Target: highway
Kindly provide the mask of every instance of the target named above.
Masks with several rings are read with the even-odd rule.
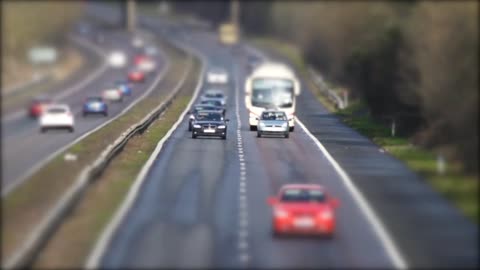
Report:
[[[105,249],[100,251],[100,268],[136,267],[220,268],[233,267],[271,268],[334,268],[473,267],[478,264],[478,229],[447,201],[432,190],[418,175],[367,139],[343,124],[323,107],[305,86],[298,98],[297,116],[300,121],[289,139],[273,138],[256,138],[256,133],[249,131],[247,113],[244,104],[243,84],[246,64],[241,54],[236,55],[218,44],[216,34],[188,29],[180,29],[185,35],[183,42],[198,49],[207,59],[209,66],[220,66],[228,69],[233,78],[225,89],[228,93],[227,116],[230,120],[227,140],[211,139],[192,139],[187,129],[187,118],[178,126],[154,160],[130,209],[119,223]],[[317,183],[325,186],[341,203],[337,213],[337,229],[334,239],[302,238],[273,238],[271,234],[271,209],[266,203],[267,197],[275,194],[280,186],[287,183]],[[180,36],[179,29],[165,31],[165,24],[155,19],[140,18],[143,25],[159,34],[166,33],[171,38]],[[211,86],[204,85],[203,90]]]
[[[245,74],[244,61],[219,45],[213,35],[194,34],[187,39],[195,40],[196,48],[208,57],[210,66],[221,66],[229,70],[235,79],[226,89],[228,94],[227,116],[230,120],[227,142],[216,139],[192,139],[187,129],[187,119],[179,126],[155,160],[132,208],[117,231],[103,258],[101,267],[111,268],[122,267],[177,267],[181,268],[198,267],[202,268],[219,267],[315,267],[393,267],[392,262],[378,238],[332,167],[305,132],[298,127],[289,139],[257,138],[248,128],[248,114],[243,104],[243,81]],[[274,239],[271,235],[271,209],[266,203],[267,197],[276,193],[283,183],[323,183],[341,202],[341,209],[338,214],[338,231],[333,241],[314,239]]]
[[[425,180],[367,138],[343,124],[340,119],[323,107],[310,89],[302,82],[302,93],[297,97],[296,126],[289,139],[267,137],[257,138],[256,133],[249,130],[248,112],[244,104],[244,82],[247,75],[247,55],[254,55],[260,58],[288,61],[268,51],[260,51],[243,42],[237,52],[219,44],[217,33],[138,14],[139,27],[198,51],[205,58],[207,67],[223,67],[230,73],[230,82],[224,86],[203,84],[200,93],[209,88],[223,88],[228,95],[226,118],[230,119],[226,141],[219,138],[192,138],[188,130],[188,116],[184,117],[165,142],[159,152],[152,155],[147,172],[132,201],[127,195],[124,202],[132,205],[120,220],[113,218],[107,228],[98,239],[112,233],[105,243],[96,243],[89,258],[96,258],[99,268],[368,268],[475,268],[478,264],[478,226],[470,221],[455,207],[431,188]],[[126,71],[107,68],[77,75],[54,91],[59,101],[69,103],[76,116],[75,132],[56,131],[40,134],[37,122],[26,117],[14,117],[2,123],[3,166],[2,175],[3,196],[20,184],[48,158],[117,116],[136,101],[158,81],[169,67],[169,58],[161,52],[156,58],[159,69],[142,84],[135,84],[132,96],[122,103],[109,104],[109,117],[81,117],[82,103],[87,96],[100,94],[101,90],[117,79],[126,79]],[[269,196],[275,195],[281,186],[290,183],[315,183],[323,186],[341,203],[336,213],[336,230],[333,239],[306,237],[273,237],[272,232],[272,210],[266,201]],[[91,37],[77,37],[104,52],[120,48],[133,57],[135,51],[130,42],[131,36],[124,32],[104,29],[105,43],[95,45]],[[119,23],[120,11],[98,3],[88,3],[88,15],[113,24]],[[122,206],[116,214],[122,213]]]
[[[90,95],[100,95],[102,90],[112,85],[117,80],[126,80],[128,68],[114,69],[107,66],[102,70],[96,71],[95,77],[83,81],[81,87],[65,86],[64,91],[58,90],[54,96],[57,101],[69,104],[75,115],[75,132],[71,133],[61,130],[54,130],[41,134],[36,120],[29,119],[26,115],[2,122],[3,167],[2,174],[2,196],[12,190],[43,164],[46,158],[57,152],[104,123],[114,118],[146,92],[155,81],[160,80],[167,63],[166,57],[161,52],[155,57],[158,65],[157,70],[146,78],[145,82],[134,85],[132,96],[128,97],[121,103],[113,103],[109,105],[109,117],[93,116],[85,118],[81,116],[82,105],[86,97]],[[127,33],[116,31],[105,32],[105,42],[98,44],[93,43],[91,37],[79,37],[91,47],[97,46],[105,54],[114,49],[121,49],[127,53],[131,62],[136,51],[130,43],[131,38]],[[71,84],[78,84],[77,80]]]

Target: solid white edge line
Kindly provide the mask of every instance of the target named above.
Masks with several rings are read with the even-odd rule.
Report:
[[[27,179],[44,166],[59,154],[88,136],[112,122],[123,115],[128,111],[135,105],[146,97],[157,85],[161,81],[165,75],[170,66],[170,59],[163,51],[159,49],[159,54],[162,54],[164,59],[166,59],[166,62],[162,70],[157,76],[155,80],[145,92],[128,106],[119,113],[112,118],[106,121],[95,128],[85,133],[70,143],[64,146],[51,154],[36,164],[28,170],[21,176],[16,179],[13,183],[6,186],[2,186],[2,198],[7,195],[20,185],[24,183]]]
[[[358,189],[345,171],[340,166],[321,143],[305,126],[296,116],[295,119],[296,121],[303,130],[315,143],[333,167],[338,174],[356,202],[367,219],[373,226],[373,228],[387,252],[395,267],[401,269],[406,269],[408,266],[405,260],[400,252],[397,248],[380,220],[376,215],[362,194]]]
[[[90,269],[98,269],[101,261],[102,257],[111,241],[115,232],[127,214],[138,196],[139,192],[148,172],[152,166],[154,161],[162,149],[164,144],[178,127],[197,98],[202,87],[204,74],[207,61],[204,56],[195,49],[180,45],[184,49],[196,55],[201,59],[202,67],[200,74],[198,83],[193,96],[183,112],[174,124],[159,142],[147,161],[137,176],[127,195],[111,220],[102,232],[95,245],[94,248],[87,258],[85,268]]]
[[[348,175],[335,160],[321,143],[306,127],[296,116],[295,120],[304,131],[313,141],[331,164],[340,177],[350,193],[359,206],[366,219],[372,224],[374,231],[387,252],[390,259],[396,268],[400,269],[404,269],[408,268],[408,264],[399,250],[394,243],[392,239],[380,220],[377,216],[374,211],[369,205],[367,201]],[[265,60],[269,59],[264,53],[253,47],[247,45],[246,49],[252,53]]]

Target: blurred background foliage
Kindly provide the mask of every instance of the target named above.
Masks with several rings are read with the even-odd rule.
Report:
[[[23,1],[6,0],[1,1],[2,9],[2,56],[17,57],[25,61],[27,50],[32,47],[46,44],[60,46],[65,42],[67,29],[71,27],[71,23],[75,21],[82,13],[83,1]]]
[[[466,172],[478,173],[478,1],[452,1],[241,1],[241,25],[243,34],[252,36],[265,35],[294,43],[303,51],[304,57],[310,65],[322,72],[331,82],[348,86],[351,97],[362,99],[368,106],[371,116],[386,122],[395,118],[401,132],[415,143],[441,153],[451,160],[462,162]],[[170,2],[176,11],[190,13],[216,24],[228,18],[229,8],[225,1],[195,1],[194,6],[181,2]],[[203,9],[196,8],[203,5]]]

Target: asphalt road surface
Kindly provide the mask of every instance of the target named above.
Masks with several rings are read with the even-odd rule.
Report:
[[[378,238],[332,167],[305,132],[297,126],[289,139],[277,138],[256,138],[256,133],[248,131],[248,114],[244,106],[243,82],[245,74],[245,64],[240,55],[233,55],[230,50],[219,45],[214,35],[198,33],[188,38],[195,41],[195,46],[208,57],[210,66],[221,66],[229,70],[234,80],[224,89],[228,92],[227,116],[231,121],[228,126],[228,136],[226,141],[213,138],[193,139],[187,129],[187,118],[176,130],[156,159],[131,210],[117,231],[102,260],[102,267],[112,268],[121,267],[177,267],[181,268],[198,267],[204,268],[217,267],[310,267],[314,268],[331,267],[393,267],[392,262]],[[313,238],[298,238],[276,239],[271,236],[271,209],[266,203],[267,197],[276,193],[279,187],[287,183],[317,183],[325,186],[342,202],[338,214],[338,229],[333,240]],[[205,84],[204,89],[211,87]]]
[[[109,117],[97,116],[90,116],[86,118],[81,117],[82,106],[85,98],[91,95],[101,95],[102,90],[112,85],[115,80],[127,80],[128,67],[119,69],[108,68],[99,76],[92,80],[78,90],[63,96],[57,101],[69,104],[75,116],[75,133],[70,133],[65,130],[51,130],[44,134],[40,133],[37,121],[26,116],[17,118],[10,121],[2,121],[2,145],[3,149],[2,172],[2,187],[4,192],[10,190],[24,179],[26,172],[54,152],[117,115],[126,107],[143,94],[152,84],[165,66],[166,62],[163,55],[157,54],[156,59],[158,68],[155,72],[149,75],[144,83],[134,84],[132,95],[125,98],[123,102],[109,104]],[[121,49],[127,53],[131,61],[137,50],[131,46],[131,38],[128,34],[118,31],[104,31],[105,41],[97,46],[107,53],[113,49]],[[91,36],[80,37],[87,41],[93,42]],[[63,94],[60,89],[58,93]]]
[[[323,107],[305,86],[298,98],[297,115],[306,128],[298,124],[289,139],[277,138],[256,138],[256,133],[248,131],[248,114],[244,106],[243,82],[245,77],[245,58],[219,45],[215,34],[181,27],[165,29],[167,24],[156,19],[140,18],[142,24],[159,34],[166,34],[170,38],[186,35],[183,41],[199,50],[207,57],[209,66],[221,66],[230,71],[232,79],[225,89],[228,94],[227,116],[230,120],[227,140],[202,138],[192,139],[187,129],[187,117],[165,143],[149,171],[134,203],[116,231],[101,258],[101,267],[141,267],[216,268],[237,267],[264,268],[393,268],[396,255],[401,256],[407,266],[415,268],[461,268],[478,266],[478,228],[401,162],[384,152],[369,140],[346,126]],[[337,213],[337,230],[334,239],[302,238],[273,238],[271,234],[271,209],[266,203],[267,197],[276,193],[279,187],[287,183],[316,183],[324,185],[341,203]],[[385,240],[374,227],[372,217],[366,215],[351,187],[333,166],[325,152],[319,149],[316,137],[349,177],[375,214],[377,220],[381,222],[398,253],[388,252]]]

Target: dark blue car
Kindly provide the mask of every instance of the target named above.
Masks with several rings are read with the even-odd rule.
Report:
[[[108,107],[106,103],[103,99],[104,98],[100,97],[94,96],[96,97],[88,97],[85,102],[83,106],[83,116],[87,116],[89,114],[103,114],[104,116],[108,116]]]
[[[124,96],[130,96],[132,93],[132,87],[130,83],[126,81],[116,81],[115,84],[122,92]]]

